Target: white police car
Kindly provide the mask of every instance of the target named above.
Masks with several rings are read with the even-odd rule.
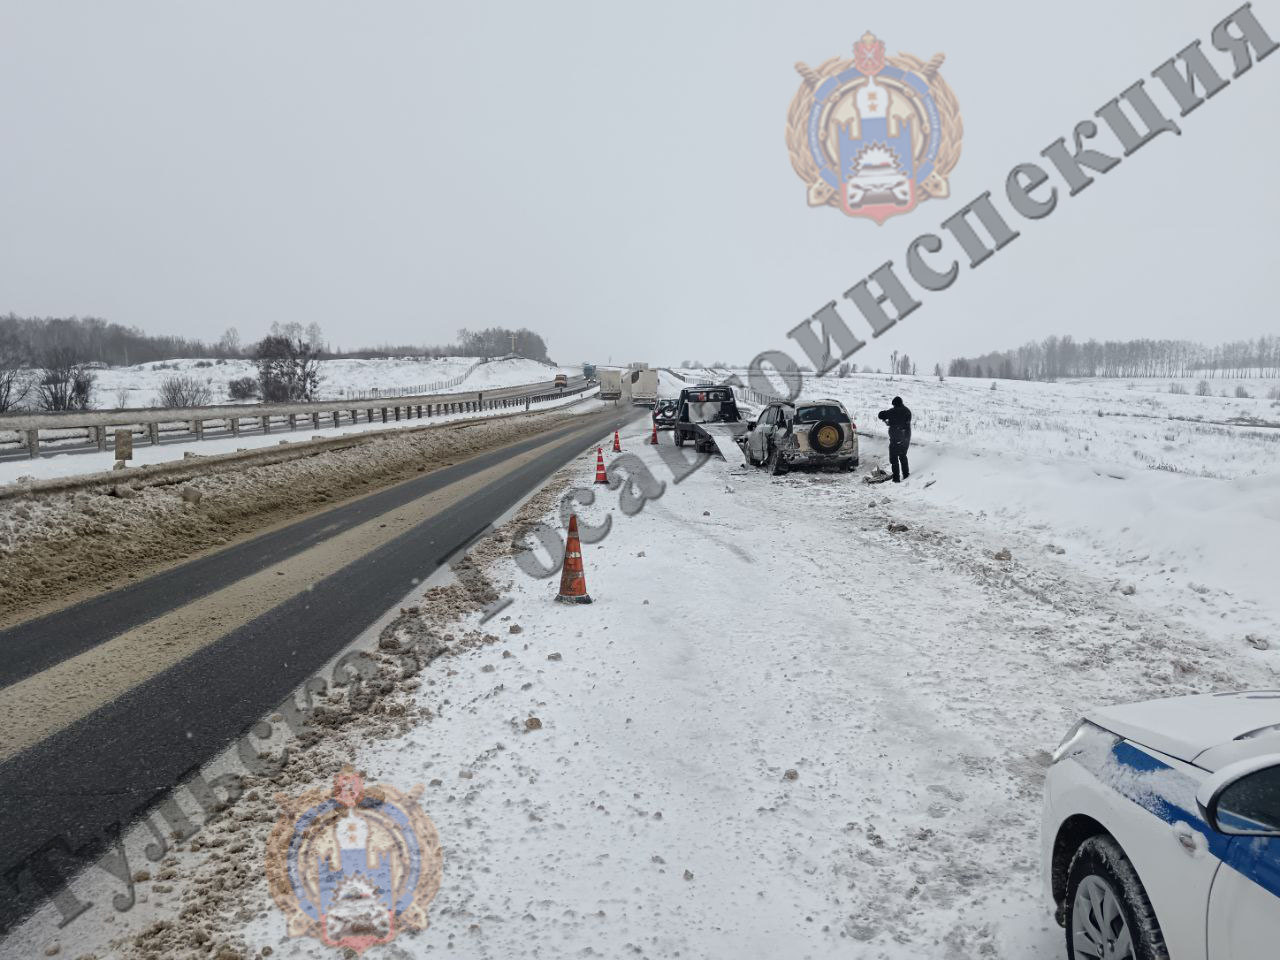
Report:
[[[1162,699],[1095,710],[1073,728],[1055,752],[1046,780],[1042,841],[1045,878],[1060,923],[1065,926],[1069,960],[1262,960],[1280,957],[1280,689]]]

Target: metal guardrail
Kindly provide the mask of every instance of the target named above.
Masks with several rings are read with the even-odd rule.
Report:
[[[151,409],[25,414],[0,417],[0,431],[14,431],[18,436],[18,444],[26,448],[31,458],[39,456],[42,430],[59,431],[58,440],[67,440],[82,431],[84,437],[101,451],[108,448],[108,430],[129,428],[131,436],[140,432],[145,440],[154,445],[160,442],[161,433],[185,432],[196,440],[202,439],[208,424],[218,424],[232,436],[239,436],[244,420],[252,421],[266,434],[277,424],[294,431],[302,421],[314,429],[331,426],[364,422],[389,422],[500,408],[526,408],[552,399],[584,392],[593,386],[584,382],[570,388],[556,390],[546,383],[463,393],[334,400],[286,404],[230,405],[175,409]],[[72,431],[69,438],[63,431]]]

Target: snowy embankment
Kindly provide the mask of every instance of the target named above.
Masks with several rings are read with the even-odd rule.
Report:
[[[495,360],[477,365],[476,357],[323,360],[319,362],[320,384],[318,400],[341,399],[351,396],[368,396],[374,389],[390,395],[463,377],[461,385],[443,387],[447,391],[479,390],[549,381],[558,373],[578,377],[582,367],[557,367],[526,359]],[[209,386],[214,404],[229,402],[228,385],[232,379],[257,377],[257,366],[250,360],[214,360],[190,358],[95,370],[96,408],[144,408],[158,405],[161,383],[172,376],[192,377]]]
[[[421,428],[434,424],[523,415],[509,408],[494,408],[481,411],[437,415],[427,419],[415,419],[389,424],[378,422],[346,423],[339,427],[326,426],[316,429],[307,423],[296,431],[221,437],[183,443],[169,443],[151,446],[136,440],[130,466],[135,467],[181,460],[190,455],[209,456],[307,441],[316,438],[329,438],[347,435]],[[102,452],[84,451],[62,454],[48,453],[37,459],[16,459],[0,461],[0,485],[12,483],[88,474],[111,470],[115,460],[115,453],[109,449]],[[594,397],[594,390],[542,402],[531,409],[534,414],[552,410]]]
[[[1252,398],[1194,395],[1195,381],[1178,381],[1189,393],[1169,394],[1169,381],[1095,380],[1052,384],[985,380],[862,375],[809,381],[802,396],[840,398],[865,435],[884,436],[875,414],[899,394],[914,413],[910,502],[965,514],[996,529],[1031,530],[1106,571],[1119,588],[1162,592],[1176,607],[1202,611],[1207,625],[1226,634],[1238,633],[1256,617],[1275,615],[1276,547],[1280,532],[1280,404],[1266,396],[1280,381],[1210,381],[1216,393],[1243,386]],[[872,466],[864,449],[864,469]]]

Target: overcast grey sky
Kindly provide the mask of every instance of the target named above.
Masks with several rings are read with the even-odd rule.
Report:
[[[542,332],[557,360],[745,361],[764,348],[792,347],[784,332],[889,258],[900,262],[907,243],[987,188],[1000,195],[1005,174],[1197,37],[1204,40],[1235,0],[1075,0],[1071,3],[667,2],[454,3],[305,0],[0,0],[0,312],[43,315],[95,314],[150,330],[214,339],[231,324],[250,340],[274,320],[319,321],[335,344],[450,341],[459,326],[526,325]],[[853,358],[879,366],[890,349],[908,351],[922,365],[1061,332],[1083,337],[1177,336],[1212,341],[1280,332],[1273,312],[1280,188],[1273,176],[1280,55],[1259,64],[1184,121],[1184,135],[1158,138],[1043,221],[1016,223],[1023,236]],[[808,206],[783,141],[786,109],[800,81],[792,65],[842,55],[869,28],[894,52],[948,56],[941,72],[958,96],[966,132],[950,200],[931,200],[883,225]],[[1280,0],[1257,0],[1255,14],[1280,39]],[[1210,51],[1225,75],[1230,58]]]

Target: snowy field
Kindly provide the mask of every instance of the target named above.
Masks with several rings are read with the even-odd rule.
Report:
[[[377,390],[389,395],[413,391],[424,386],[431,393],[440,385],[463,377],[462,384],[438,388],[456,391],[478,390],[551,380],[558,372],[579,377],[582,367],[555,367],[525,359],[501,360],[478,364],[475,357],[449,357],[432,359],[352,359],[320,361],[320,400],[367,396]],[[231,380],[244,377],[256,378],[256,366],[251,360],[213,360],[189,358],[96,370],[96,409],[143,408],[157,406],[161,382],[172,376],[190,376],[208,384],[213,394],[213,404],[228,402],[227,387]]]
[[[811,395],[841,397],[863,430],[861,474],[886,458],[885,432],[873,415],[899,394],[916,413],[909,482],[868,487],[856,475],[794,472],[778,479],[739,463],[713,460],[679,481],[636,422],[622,444],[665,487],[636,513],[605,489],[578,511],[584,524],[611,528],[582,549],[593,606],[554,605],[558,577],[531,578],[509,556],[486,557],[486,573],[513,602],[494,620],[424,621],[421,629],[489,639],[461,644],[403,688],[412,720],[397,732],[345,741],[340,751],[376,781],[426,788],[421,803],[440,831],[446,866],[429,927],[369,956],[795,958],[1060,960],[1065,948],[1040,890],[1038,821],[1047,753],[1089,705],[1275,684],[1280,660],[1280,600],[1274,588],[1280,527],[1280,430],[1255,424],[1280,420],[1272,401],[1187,397],[1112,381],[1047,384],[863,376],[815,383]],[[58,940],[67,955],[146,956],[120,946],[148,922],[176,917],[198,872],[209,890],[228,867],[187,851],[175,859],[169,886],[139,884],[145,906],[106,925],[98,912],[59,932],[49,908],[2,946],[35,952]],[[283,918],[255,883],[210,921],[214,932],[281,958],[334,956],[317,942],[286,938]],[[552,479],[541,517],[560,527],[559,499],[573,486],[592,488],[594,450]],[[79,894],[108,903],[112,878],[92,869]],[[271,807],[262,816],[244,857],[259,858]]]

